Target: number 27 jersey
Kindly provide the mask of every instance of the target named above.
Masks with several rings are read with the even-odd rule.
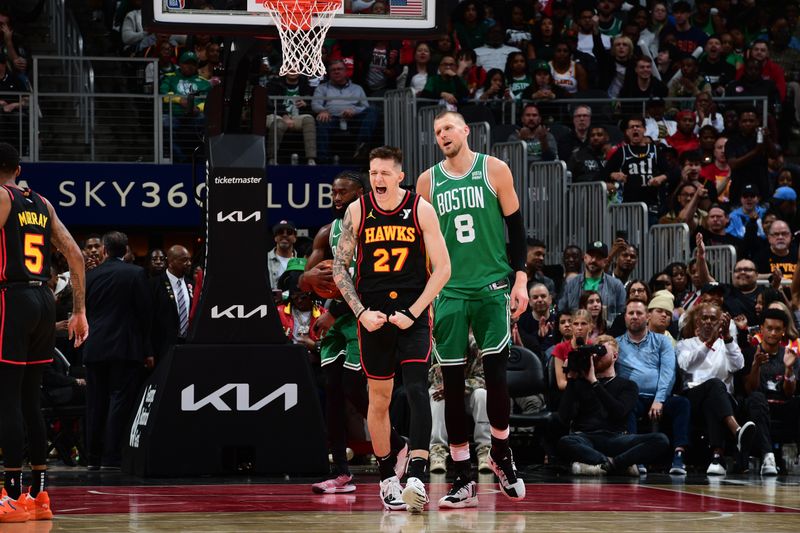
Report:
[[[504,219],[497,193],[490,183],[488,173],[488,155],[476,152],[472,167],[463,176],[453,176],[444,169],[444,162],[439,163],[430,169],[431,186],[430,193],[431,202],[437,213],[441,230],[445,240],[451,263],[451,277],[440,294],[454,298],[478,298],[486,295],[488,285],[505,279],[511,272],[506,251]]]

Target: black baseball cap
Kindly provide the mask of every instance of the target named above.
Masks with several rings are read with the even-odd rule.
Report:
[[[740,195],[741,197],[754,196],[760,196],[759,190],[757,186],[753,184],[746,184],[742,189]]]
[[[719,295],[725,296],[727,292],[726,287],[720,283],[714,282],[710,282],[702,286],[701,290],[701,294],[714,293],[721,294]]]
[[[280,222],[273,226],[272,230],[273,234],[274,234],[283,229],[290,229],[294,233],[296,233],[296,228],[293,222],[286,220],[281,220]]]
[[[593,241],[595,242],[590,242],[587,246],[585,253],[589,254],[594,253],[601,255],[604,257],[608,256],[608,246],[601,241]]]

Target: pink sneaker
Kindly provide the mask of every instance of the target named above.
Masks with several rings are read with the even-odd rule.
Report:
[[[334,478],[323,481],[312,485],[312,492],[319,494],[333,494],[354,492],[356,490],[356,486],[352,482],[353,476],[350,474],[343,474]]]

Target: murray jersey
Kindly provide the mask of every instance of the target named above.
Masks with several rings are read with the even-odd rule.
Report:
[[[0,231],[0,284],[5,283],[36,281],[46,282],[50,277],[51,236],[52,222],[48,208],[43,198],[29,189],[21,189],[6,185],[0,190],[0,194],[8,194],[11,200],[11,210],[5,224]]]

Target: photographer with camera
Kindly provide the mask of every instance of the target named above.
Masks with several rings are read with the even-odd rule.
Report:
[[[570,434],[560,438],[559,447],[565,458],[572,461],[572,474],[597,475],[623,472],[638,477],[637,464],[644,464],[657,460],[669,447],[669,440],[664,434],[654,433],[635,435],[627,433],[628,419],[638,399],[638,387],[634,382],[616,375],[614,365],[618,356],[618,344],[612,336],[603,335],[597,339],[597,344],[590,346],[580,346],[569,354],[564,370],[568,381],[566,389],[559,406],[559,416],[562,423],[570,427]]]

